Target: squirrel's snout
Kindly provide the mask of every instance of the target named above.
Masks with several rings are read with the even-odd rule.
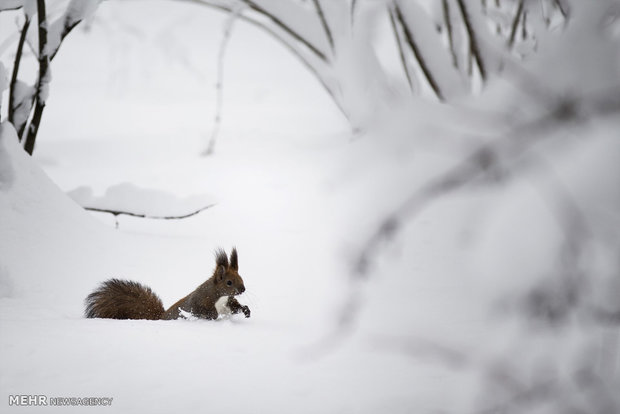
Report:
[[[245,289],[244,285],[242,285],[237,289],[240,295],[242,293],[246,290]]]

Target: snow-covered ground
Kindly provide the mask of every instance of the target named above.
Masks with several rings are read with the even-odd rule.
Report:
[[[522,321],[491,317],[489,304],[511,307],[500,300],[505,292],[531,288],[529,277],[548,262],[560,232],[549,218],[548,206],[526,180],[519,180],[501,195],[483,189],[442,199],[420,214],[372,263],[372,277],[360,284],[351,278],[351,265],[361,246],[381,220],[416,187],[459,160],[465,145],[452,121],[465,129],[477,123],[431,106],[403,109],[416,129],[401,129],[402,114],[369,137],[354,135],[330,98],[298,61],[264,33],[240,23],[235,26],[226,52],[222,125],[213,156],[203,156],[214,122],[217,57],[226,17],[206,9],[163,1],[102,3],[94,20],[68,37],[54,63],[51,90],[33,159],[21,151],[6,124],[0,135],[0,345],[0,412],[66,412],[66,407],[9,407],[9,395],[44,395],[48,397],[111,397],[111,407],[75,408],[76,412],[165,413],[184,411],[250,413],[359,413],[464,412],[484,399],[486,381],[509,377],[503,370],[526,371],[553,357],[548,370],[531,376],[549,378],[583,353],[581,326],[524,339]],[[217,320],[135,321],[84,319],[83,300],[101,281],[114,277],[138,281],[151,287],[168,307],[212,275],[215,248],[238,248],[240,271],[248,291],[237,298],[253,311],[250,320],[239,316]],[[617,118],[591,131],[599,144],[579,156],[558,161],[560,174],[577,163],[583,171],[599,170],[577,187],[594,199],[606,197],[587,185],[618,173]],[[184,220],[153,220],[118,216],[118,230],[112,215],[85,211],[72,201],[162,215],[189,213],[204,204],[215,206]],[[605,347],[618,350],[617,328],[591,330]],[[609,376],[620,384],[617,353]],[[434,139],[436,124],[447,126],[440,144]],[[515,365],[500,365],[511,351],[517,356]],[[340,322],[346,315],[354,315],[352,326]],[[619,197],[607,194],[611,207]]]

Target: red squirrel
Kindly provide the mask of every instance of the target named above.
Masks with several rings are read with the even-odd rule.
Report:
[[[188,295],[175,303],[168,310],[164,309],[161,299],[149,288],[136,282],[117,279],[111,279],[104,282],[85,299],[85,317],[93,318],[168,320],[182,318],[187,314],[206,319],[217,319],[219,315],[243,313],[246,318],[250,318],[250,309],[246,306],[239,303],[234,297],[245,291],[244,283],[238,272],[238,257],[236,248],[233,248],[230,257],[230,263],[225,251],[219,248],[216,252],[216,266],[212,276]]]

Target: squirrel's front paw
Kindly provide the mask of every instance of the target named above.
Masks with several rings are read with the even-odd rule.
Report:
[[[246,318],[249,318],[251,313],[249,307],[244,305],[242,308],[242,312],[243,312]]]

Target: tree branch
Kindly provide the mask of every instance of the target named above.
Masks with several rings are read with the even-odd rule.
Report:
[[[469,39],[470,50],[476,62],[480,72],[481,77],[483,81],[487,79],[487,72],[486,67],[481,55],[480,49],[478,44],[478,40],[476,36],[467,10],[463,1],[464,0],[456,0],[459,6],[464,23]]]
[[[414,39],[400,8],[396,2],[393,3],[397,19],[403,29],[407,42],[415,57],[426,79],[440,101],[444,101],[445,99],[439,87],[427,65],[425,60],[421,53],[417,44]]]
[[[391,25],[396,41],[402,66],[408,83],[411,91],[414,91],[413,83],[411,75],[409,72],[409,66],[406,59],[404,51],[400,32],[399,31],[396,22],[393,9],[389,7],[389,16]]]
[[[308,48],[315,56],[324,61],[328,60],[324,53],[322,52],[315,46],[309,41],[302,36],[285,23],[279,18],[267,10],[258,5],[251,0],[241,0],[246,4],[253,10],[258,13],[263,15],[269,19],[278,27],[288,34],[296,40]]]
[[[453,28],[451,22],[449,5],[448,0],[442,0],[442,9],[443,13],[444,21],[448,38],[448,45],[452,60],[453,65],[458,71],[458,61],[456,52],[454,48]]]
[[[558,8],[564,19],[567,19],[568,17],[568,10],[567,10],[565,5],[563,5],[561,0],[554,0],[554,3]]]
[[[215,206],[215,204],[210,204],[189,213],[181,215],[159,216],[148,215],[148,214],[135,213],[127,211],[117,210],[105,209],[94,207],[82,207],[86,210],[89,211],[112,214],[113,216],[125,215],[133,217],[150,219],[165,220],[173,220],[184,219],[198,214],[203,211]]]
[[[553,134],[544,134],[564,123],[574,122],[581,123],[587,122],[590,118],[585,115],[604,116],[617,113],[620,109],[620,100],[614,99],[618,91],[611,91],[612,100],[605,96],[601,99],[594,98],[590,100],[588,109],[574,101],[561,101],[549,113],[510,132],[503,138],[484,145],[474,151],[460,163],[410,195],[403,203],[384,219],[363,246],[355,262],[353,274],[358,278],[366,276],[368,272],[370,259],[382,242],[390,239],[400,228],[404,220],[412,218],[441,196],[459,190],[478,179],[486,177],[491,173],[502,167],[501,155],[510,156],[509,160],[515,160],[535,144],[545,140]],[[587,113],[586,110],[597,111],[593,114]]]
[[[258,20],[242,14],[238,18],[264,31],[277,40],[295,56],[299,59],[302,64],[313,74],[327,93],[331,96],[333,101],[347,120],[350,121],[350,117],[335,92],[326,82],[308,56],[307,56],[292,43],[292,41],[286,38],[280,33]],[[208,7],[221,12],[231,13],[234,8],[211,3],[206,0],[176,0],[174,1],[188,3]],[[319,62],[328,64],[324,59]]]
[[[219,133],[222,117],[223,95],[224,58],[225,56],[226,48],[228,44],[234,23],[242,12],[240,8],[232,12],[225,24],[223,35],[218,54],[217,69],[216,98],[216,108],[213,127],[210,139],[207,147],[203,154],[204,155],[210,155],[214,153],[215,145]]]
[[[508,49],[511,50],[513,47],[515,39],[518,26],[523,10],[524,0],[519,0],[516,13],[512,22],[511,29],[509,37],[507,44]]]
[[[335,49],[334,42],[334,40],[331,31],[328,24],[322,8],[320,4],[320,0],[313,0],[316,9],[327,38],[333,53]]]
[[[355,13],[356,8],[357,4],[357,0],[352,0],[351,2],[350,11],[350,15],[351,25],[353,25]]]
[[[45,2],[45,0],[37,0],[38,28],[38,42],[39,78],[37,84],[36,93],[35,97],[36,101],[34,113],[27,131],[27,135],[24,148],[28,154],[32,155],[37,134],[46,102],[45,102],[49,80],[49,57],[46,50],[47,42],[48,29]]]

